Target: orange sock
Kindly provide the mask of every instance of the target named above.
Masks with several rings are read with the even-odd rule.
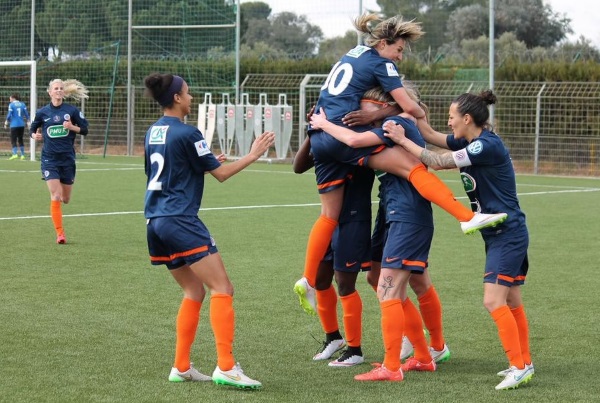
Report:
[[[445,340],[443,335],[442,314],[442,309],[439,297],[433,285],[423,294],[419,298],[418,296],[419,308],[423,320],[430,336],[430,346],[438,351],[442,350],[445,343]]]
[[[224,371],[230,370],[234,367],[235,363],[233,355],[232,348],[234,337],[234,320],[233,297],[226,294],[214,294],[211,296],[210,309],[210,320],[215,339],[217,354],[217,364],[220,369]]]
[[[354,291],[352,294],[340,297],[343,310],[343,314],[344,330],[348,346],[353,347],[361,347],[362,329],[362,312],[363,308],[362,301],[358,292],[359,291]]]
[[[53,222],[55,229],[57,235],[60,235],[64,233],[63,225],[62,220],[62,204],[60,201],[56,201],[52,200],[50,207],[51,218]]]
[[[333,234],[338,223],[337,221],[321,215],[314,224],[309,235],[306,252],[304,272],[304,276],[308,281],[311,286],[315,286],[317,272],[320,263],[327,251],[331,242]]]
[[[410,299],[406,298],[402,303],[405,320],[404,334],[408,337],[414,348],[414,356],[419,362],[428,363],[432,360],[424,333],[423,332],[423,322],[420,313]]]
[[[516,321],[519,334],[520,346],[523,359],[526,364],[530,364],[532,362],[529,343],[529,333],[528,322],[526,314],[523,305],[520,306],[511,310],[511,312]]]
[[[434,203],[456,218],[460,222],[470,221],[475,214],[460,202],[456,200],[452,192],[436,175],[428,171],[424,164],[420,164],[411,170],[409,174],[408,179],[411,183],[421,195],[428,200]]]
[[[507,304],[491,312],[491,315],[495,322],[498,330],[498,334],[507,357],[511,366],[515,366],[520,369],[524,368],[524,361],[521,353],[521,349],[519,339],[519,333],[516,321]]]
[[[188,298],[183,298],[177,317],[176,324],[176,346],[174,367],[183,372],[187,371],[190,367],[190,360],[191,348],[195,338],[200,316],[201,303]]]
[[[404,315],[402,307],[402,302],[399,298],[380,302],[381,314],[381,319],[382,333],[385,352],[383,365],[391,371],[398,371],[400,367],[400,355],[402,339],[404,328]]]
[[[324,333],[331,333],[339,330],[339,325],[337,317],[337,294],[332,285],[326,290],[316,290],[317,310]]]

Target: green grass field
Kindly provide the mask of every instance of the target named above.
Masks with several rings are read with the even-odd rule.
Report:
[[[289,165],[259,163],[222,184],[209,177],[200,217],[205,221],[216,240],[235,287],[236,326],[235,356],[248,374],[264,383],[260,391],[245,391],[203,383],[172,384],[166,381],[174,356],[174,328],[181,292],[164,267],[152,267],[148,259],[142,210],[145,185],[142,158],[88,157],[80,159],[71,203],[63,208],[68,245],[57,245],[49,214],[49,198],[45,183],[40,179],[39,162],[0,160],[0,237],[0,323],[0,402],[231,402],[246,401],[257,402],[597,402],[600,398],[600,331],[598,305],[600,246],[600,183],[599,179],[522,176],[517,177],[521,204],[527,215],[531,239],[529,252],[530,273],[523,291],[531,329],[531,343],[536,372],[532,383],[513,391],[495,391],[496,372],[508,367],[492,321],[482,305],[483,244],[479,235],[464,237],[454,219],[435,207],[436,230],[429,268],[444,307],[445,336],[453,356],[434,373],[409,373],[403,383],[358,383],[352,376],[370,369],[368,364],[342,370],[311,359],[323,337],[317,319],[307,316],[299,307],[291,286],[301,276],[307,235],[320,210],[312,172],[296,176]],[[363,348],[367,362],[381,362],[383,355],[378,302],[361,275],[358,286],[364,305]],[[216,362],[214,342],[208,319],[208,302],[204,305],[192,360],[201,371],[211,374]],[[464,202],[457,171],[439,173]]]

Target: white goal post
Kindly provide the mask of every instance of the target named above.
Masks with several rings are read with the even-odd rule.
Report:
[[[31,120],[34,118],[37,111],[37,95],[36,82],[37,78],[36,61],[8,61],[0,62],[0,67],[25,66],[30,66],[30,99],[28,107],[30,112]],[[30,160],[35,162],[35,140],[30,138]]]

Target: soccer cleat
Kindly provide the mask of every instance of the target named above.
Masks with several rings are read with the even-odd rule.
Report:
[[[428,363],[422,363],[415,358],[416,357],[412,357],[407,360],[401,366],[402,371],[406,372],[411,371],[421,371],[434,372],[436,369],[436,363],[433,359]]]
[[[57,234],[56,243],[59,244],[66,244],[66,238],[64,234],[59,234],[58,236]]]
[[[20,160],[25,160],[25,156],[23,155],[21,155]]]
[[[300,304],[304,311],[310,315],[316,315],[316,292],[315,288],[310,285],[305,277],[303,277],[295,283],[293,290],[298,295]]]
[[[430,354],[433,360],[437,363],[439,363],[444,362],[449,360],[451,355],[449,350],[446,344],[445,343],[442,350],[436,350],[431,347],[430,348]]]
[[[415,357],[411,357],[403,363],[400,367],[404,372],[413,371],[419,371],[434,372],[437,367],[434,360],[432,360],[425,364],[419,361]]]
[[[178,382],[201,381],[210,381],[213,379],[209,376],[201,373],[193,367],[193,364],[191,364],[189,369],[185,372],[181,372],[175,367],[172,368],[169,377],[169,382]]]
[[[497,390],[505,390],[518,388],[521,384],[525,384],[530,381],[533,376],[533,366],[528,366],[526,365],[523,369],[519,369],[515,366],[511,366],[503,381],[494,387]]]
[[[511,370],[511,368],[509,368],[498,372],[497,375],[501,377],[506,377],[506,376]],[[525,364],[527,369],[528,366],[531,370],[531,374],[533,375],[535,373],[533,363],[529,363],[531,364]]]
[[[354,379],[358,381],[389,381],[398,382],[402,381],[404,377],[402,369],[398,369],[398,371],[392,371],[388,370],[385,366],[381,365],[368,372],[354,376]]]
[[[364,356],[356,354],[347,349],[343,353],[339,358],[333,361],[329,362],[328,366],[333,367],[349,367],[357,365],[364,363]]]
[[[334,354],[338,351],[345,347],[347,345],[343,339],[337,339],[327,342],[328,341],[323,342],[323,345],[317,353],[313,356],[313,360],[317,361],[318,360],[325,360],[330,358]]]
[[[508,218],[506,213],[489,214],[479,213],[475,213],[474,217],[470,221],[466,222],[461,222],[461,228],[464,234],[471,234],[481,229],[490,227],[494,227],[503,222]]]
[[[18,155],[17,154],[13,154],[10,158],[9,156],[9,160],[14,160],[18,158]]]
[[[252,379],[245,375],[239,363],[235,363],[237,364],[230,370],[226,371],[221,370],[217,365],[212,375],[212,379],[215,384],[220,385],[225,385],[239,387],[237,388],[256,389],[262,387],[261,382]]]
[[[407,336],[403,336],[402,343],[400,358],[402,362],[403,361],[410,357],[414,356],[414,349],[412,344],[408,338]]]

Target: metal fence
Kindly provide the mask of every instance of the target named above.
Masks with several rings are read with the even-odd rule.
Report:
[[[517,171],[521,173],[600,176],[600,83],[585,83],[497,82],[494,90],[498,98],[494,113],[494,127],[510,150]],[[248,75],[240,86],[244,106],[279,105],[283,94],[293,117],[290,135],[269,157],[286,161],[291,160],[304,137],[306,111],[315,104],[325,75]],[[77,147],[78,153],[91,154],[127,155],[128,136],[126,87],[116,87],[112,117],[109,123],[105,115],[109,94],[109,88],[90,88],[91,98],[82,107],[90,123],[90,134]],[[487,88],[488,82],[448,81],[416,81],[424,102],[430,107],[430,120],[433,127],[442,132],[446,131],[448,107],[456,96],[465,92],[477,92]],[[156,104],[143,96],[142,88],[134,88],[132,107],[134,112],[132,130],[135,156],[143,154],[143,138],[147,128],[162,113]],[[234,99],[234,95],[205,88],[191,88],[196,105],[205,103],[205,94],[210,94],[214,104],[228,105],[227,99]],[[253,132],[272,127],[272,111],[265,117],[266,108],[254,109],[254,119],[260,121]],[[10,149],[8,130],[0,135],[0,151],[7,153]],[[233,157],[241,152],[239,140],[231,138],[229,153]],[[223,144],[216,133],[212,140],[213,149],[220,152]],[[193,108],[187,123],[197,124],[199,108]],[[0,88],[4,92],[18,91],[26,96],[28,88]],[[239,119],[246,117],[247,108],[237,108]],[[285,119],[286,115],[278,114],[276,119]],[[238,121],[238,132],[243,132]]]

